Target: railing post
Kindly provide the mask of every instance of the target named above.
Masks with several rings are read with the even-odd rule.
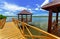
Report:
[[[22,26],[23,34],[24,36],[24,26],[25,26],[24,22],[22,22]]]
[[[33,26],[29,25],[29,24],[20,21],[18,21],[21,22],[22,25],[22,31],[20,31],[21,32],[23,31],[23,33],[21,33],[23,36],[25,36],[25,33],[24,33],[24,27],[26,27],[26,28],[29,34],[31,35],[28,35],[28,37],[32,37],[32,39],[34,39],[34,38],[44,38],[45,39],[49,38],[49,39],[60,39],[60,38],[54,35],[51,34]],[[30,30],[28,29],[28,27],[38,31],[38,32],[42,32],[42,34],[46,34],[47,35],[46,38],[45,35],[44,36],[35,36],[31,34]],[[17,20],[14,19],[14,21],[16,21],[17,22]],[[27,27],[27,26],[29,26]],[[21,29],[20,29],[21,30]]]

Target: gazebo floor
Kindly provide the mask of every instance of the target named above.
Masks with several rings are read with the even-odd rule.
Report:
[[[57,26],[59,27],[55,29],[57,30],[52,30],[51,33],[55,35],[60,37],[60,26]]]

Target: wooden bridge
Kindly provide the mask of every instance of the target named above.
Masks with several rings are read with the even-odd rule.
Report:
[[[12,19],[12,22],[6,22],[5,20],[3,20],[4,22],[2,22],[3,25],[1,25],[1,22],[0,22],[0,26],[3,26],[3,28],[2,29],[0,29],[0,39],[29,39],[30,38],[30,39],[35,39],[36,37],[37,39],[60,39],[59,37],[56,36],[42,30],[41,29],[37,28],[26,23],[19,21],[15,19]],[[31,33],[29,28],[31,28],[43,34],[43,36],[39,36],[39,35],[34,35]],[[27,34],[25,33],[26,31],[25,30],[27,30],[27,33],[29,33],[29,34]],[[21,26],[23,26],[21,27]],[[5,25],[4,25],[5,24]]]

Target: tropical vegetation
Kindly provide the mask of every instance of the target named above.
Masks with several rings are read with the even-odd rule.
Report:
[[[1,15],[0,14],[0,19],[4,19],[5,18],[6,19],[8,17]]]

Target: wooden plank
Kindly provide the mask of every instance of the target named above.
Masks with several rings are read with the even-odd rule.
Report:
[[[47,36],[43,36],[33,35],[31,36],[35,38],[39,38],[48,39],[52,39]],[[24,35],[27,37],[31,37],[30,35]]]
[[[25,26],[32,39],[35,39],[32,37],[32,33],[30,31],[27,27],[28,26]]]
[[[21,33],[20,31],[13,22],[7,22],[4,27],[0,32],[0,39],[6,39],[4,38],[9,39],[14,38],[12,39],[24,38],[25,39],[25,38]]]

